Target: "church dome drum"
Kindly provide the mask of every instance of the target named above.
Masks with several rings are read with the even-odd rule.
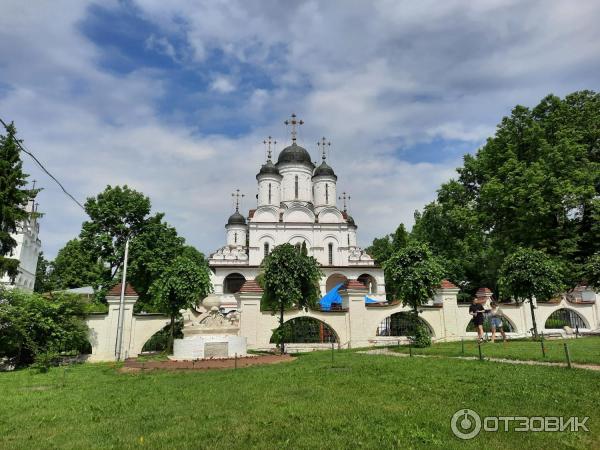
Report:
[[[288,163],[295,163],[309,165],[310,167],[314,167],[314,164],[312,163],[310,155],[308,151],[294,142],[293,144],[283,149],[279,155],[278,158],[277,164]]]
[[[280,175],[279,170],[272,162],[271,160],[268,160],[267,163],[263,164],[257,176],[257,177],[263,175],[275,175],[279,176]]]

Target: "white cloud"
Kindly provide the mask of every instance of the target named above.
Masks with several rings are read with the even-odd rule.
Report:
[[[278,150],[288,141],[282,122],[293,110],[307,122],[301,131],[301,141],[317,160],[316,142],[323,134],[332,140],[331,162],[339,178],[339,190],[351,192],[350,210],[358,224],[362,244],[393,230],[401,221],[412,225],[413,212],[434,198],[438,185],[452,176],[461,157],[443,151],[434,163],[413,163],[400,159],[398,149],[436,139],[465,141],[475,146],[493,132],[496,124],[517,103],[533,105],[550,91],[560,95],[581,88],[597,88],[597,75],[600,71],[600,29],[595,24],[600,8],[597,2],[578,2],[577,7],[567,2],[410,2],[406,1],[346,2],[269,2],[239,1],[203,2],[145,0],[136,2],[136,11],[160,29],[147,38],[144,45],[210,80],[207,90],[223,94],[235,92],[240,101],[234,105],[215,101],[196,110],[176,110],[166,119],[157,104],[173,95],[169,90],[168,72],[142,66],[124,76],[103,67],[101,50],[82,34],[81,25],[90,3],[78,2],[28,3],[14,0],[5,5],[0,21],[0,109],[3,119],[14,120],[24,141],[79,199],[96,194],[107,184],[128,184],[151,196],[155,210],[166,212],[166,218],[190,242],[207,253],[223,243],[224,222],[231,210],[230,191],[238,187],[247,194],[244,208],[254,206],[255,175],[265,154],[261,142],[269,134],[279,140]],[[52,256],[69,238],[78,234],[84,215],[27,159],[26,167],[46,188],[40,196],[40,208],[47,213],[42,223],[43,248]],[[202,134],[194,121],[180,119],[209,115],[233,121],[252,119],[250,131],[234,136]],[[232,63],[259,71],[272,84],[251,86],[244,92],[242,68],[229,71],[209,66],[208,57],[216,49]],[[122,8],[123,3],[102,3],[101,7]]]
[[[214,78],[210,85],[210,89],[217,92],[226,94],[232,92],[237,88],[231,78],[221,75]]]

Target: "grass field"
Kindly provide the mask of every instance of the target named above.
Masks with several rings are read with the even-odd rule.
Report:
[[[600,373],[586,370],[531,366],[516,366],[498,363],[451,359],[397,358],[336,351],[334,364],[328,351],[299,356],[294,362],[235,370],[211,371],[120,373],[110,364],[90,364],[52,369],[48,374],[35,374],[27,370],[0,374],[0,448],[20,449],[41,448],[223,448],[297,449],[306,448],[497,448],[600,448]],[[590,416],[587,424],[590,432],[521,433],[511,432],[483,433],[469,441],[460,441],[451,434],[450,418],[460,408],[471,408],[483,416]]]
[[[567,343],[572,362],[587,364],[595,364],[600,365],[600,337],[583,337],[578,339],[549,339],[543,340],[547,356],[543,355],[540,342],[529,340],[515,340],[504,343],[500,340],[495,343],[487,342],[481,345],[483,357],[559,362],[566,362],[564,343]],[[463,355],[461,342],[439,343],[427,348],[412,349],[414,354],[436,355],[454,357],[461,356],[478,356],[478,346],[474,340],[464,341],[464,355]],[[401,346],[393,350],[405,353],[409,352],[409,347]]]

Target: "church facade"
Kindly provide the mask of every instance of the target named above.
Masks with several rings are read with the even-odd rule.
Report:
[[[278,154],[276,162],[271,157],[271,138],[264,143],[268,145],[267,160],[260,168],[256,176],[257,184],[257,207],[242,215],[239,207],[241,195],[239,191],[232,195],[236,198],[236,209],[225,224],[226,244],[211,255],[209,259],[215,292],[221,299],[221,306],[226,309],[236,309],[237,302],[234,295],[247,280],[254,280],[259,273],[262,261],[276,246],[286,243],[305,248],[321,264],[324,275],[320,287],[323,295],[340,282],[347,280],[359,280],[367,287],[370,297],[385,300],[385,288],[383,270],[357,244],[357,224],[348,212],[346,203],[349,198],[345,192],[339,195],[337,185],[338,179],[333,169],[327,164],[326,148],[329,144],[324,138],[319,144],[322,152],[320,165],[313,163],[310,153],[304,148],[297,144],[296,127],[304,123],[293,115],[286,123],[292,126],[292,142]],[[338,206],[339,200],[343,207]]]

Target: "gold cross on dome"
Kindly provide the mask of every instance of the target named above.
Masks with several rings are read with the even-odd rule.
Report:
[[[291,132],[292,142],[296,144],[297,132],[297,127],[304,124],[303,120],[297,118],[296,114],[292,112],[290,119],[286,120],[284,123],[287,127],[287,125],[291,126]]]
[[[324,137],[322,137],[321,141],[317,142],[317,146],[321,148],[322,152],[322,160],[325,161],[326,159],[326,149],[331,146],[331,142],[328,142],[326,138]]]
[[[246,196],[244,194],[240,194],[240,190],[236,188],[236,192],[231,194],[234,199],[235,197],[235,202],[236,212],[239,212],[239,207],[240,199]]]

